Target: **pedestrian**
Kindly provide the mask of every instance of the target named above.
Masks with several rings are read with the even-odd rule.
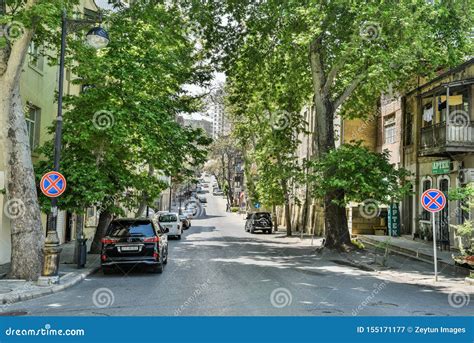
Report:
[[[230,206],[228,202],[226,205],[226,212],[230,212]]]

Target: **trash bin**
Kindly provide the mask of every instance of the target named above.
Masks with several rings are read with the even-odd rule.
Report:
[[[77,241],[78,246],[78,250],[77,267],[80,268],[84,268],[84,267],[86,263],[87,253],[87,246],[86,241],[87,243],[87,238],[78,238]]]

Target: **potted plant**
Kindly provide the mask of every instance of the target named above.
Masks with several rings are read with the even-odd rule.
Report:
[[[450,225],[456,230],[456,234],[459,238],[457,242],[460,255],[453,255],[453,258],[456,264],[470,267],[474,269],[474,221],[472,220],[465,219],[463,223],[456,225]],[[474,185],[471,184],[461,188],[457,188],[451,191],[448,196],[450,200],[454,200],[461,201],[461,209],[468,213],[474,208]]]

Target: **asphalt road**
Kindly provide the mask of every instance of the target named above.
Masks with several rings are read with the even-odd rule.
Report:
[[[207,194],[209,201],[205,209],[205,216],[193,220],[192,225],[181,240],[170,240],[169,261],[163,274],[150,274],[138,271],[127,274],[104,275],[100,271],[73,287],[56,294],[12,305],[8,311],[25,311],[28,315],[89,316],[165,316],[182,315],[218,316],[241,315],[248,316],[265,315],[332,316],[373,315],[377,316],[394,315],[472,315],[474,311],[474,298],[470,303],[458,308],[449,305],[448,295],[435,288],[386,281],[377,273],[366,271],[341,263],[337,256],[315,254],[315,248],[291,243],[280,235],[252,234],[243,231],[244,221],[241,215],[226,213],[224,199]]]

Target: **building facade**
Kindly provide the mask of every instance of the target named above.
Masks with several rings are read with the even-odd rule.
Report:
[[[43,48],[31,42],[20,79],[20,90],[25,116],[26,124],[32,151],[33,162],[37,161],[39,157],[33,150],[51,138],[48,129],[55,120],[57,113],[56,95],[58,84],[59,69],[57,65],[51,67],[44,56]],[[0,239],[0,264],[10,262],[11,247],[10,230],[10,219],[3,210],[6,202],[6,194],[0,193]],[[60,210],[58,214],[58,235],[61,243],[74,239],[75,216]],[[67,68],[65,72],[64,95],[80,94],[81,87],[72,83],[75,77]],[[76,9],[85,16],[95,15],[98,9],[94,1],[90,0],[82,0]],[[5,189],[5,143],[0,141],[0,189]],[[96,217],[95,208],[87,211],[85,224],[96,225]],[[43,229],[46,229],[46,214],[42,214]]]
[[[450,190],[459,187],[464,187],[468,184],[474,182],[474,113],[473,109],[474,89],[474,58],[465,63],[440,75],[434,79],[420,85],[402,98],[403,129],[401,137],[402,141],[402,166],[411,171],[413,175],[413,195],[407,197],[403,203],[403,224],[413,236],[428,240],[432,238],[432,230],[429,213],[422,208],[419,200],[422,192],[430,188],[437,188],[447,195]],[[437,240],[441,248],[456,247],[459,239],[451,225],[462,223],[473,214],[466,213],[462,209],[461,203],[456,201],[448,201],[447,207],[436,215],[437,225]]]

